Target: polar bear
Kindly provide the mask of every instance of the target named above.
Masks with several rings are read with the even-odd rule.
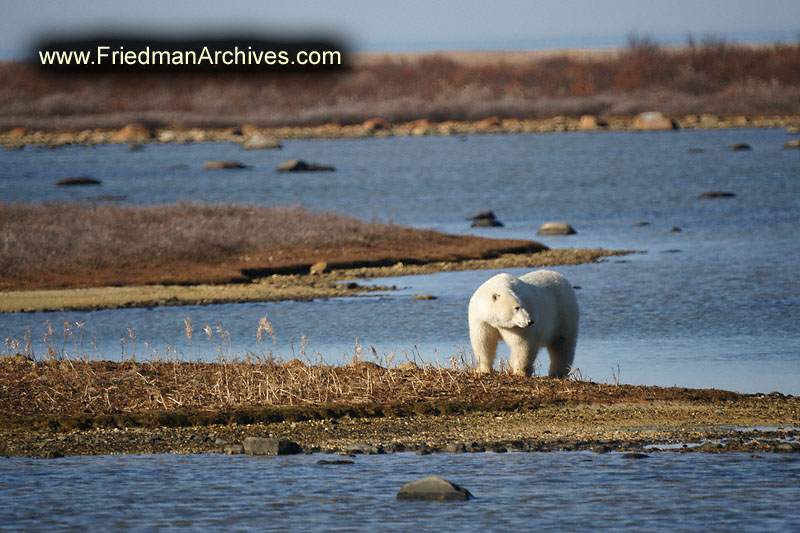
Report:
[[[570,283],[559,273],[547,270],[537,270],[518,278],[502,272],[482,284],[471,297],[468,309],[470,339],[478,364],[479,372],[492,372],[498,342],[501,338],[510,348],[510,361],[512,373],[530,377],[538,351],[546,346],[550,356],[549,377],[565,377],[570,371],[573,361],[578,332],[579,314],[576,295]]]

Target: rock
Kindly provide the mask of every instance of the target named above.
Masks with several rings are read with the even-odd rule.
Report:
[[[698,194],[698,198],[701,199],[727,198],[731,198],[736,196],[734,192],[720,191],[709,191]]]
[[[682,229],[676,226],[672,226],[671,228],[670,226],[670,232],[681,232],[682,230]]]
[[[170,143],[175,142],[179,139],[177,133],[171,130],[161,130],[157,136],[157,140],[162,143]]]
[[[294,368],[303,367],[303,368],[307,365],[300,360],[296,358],[294,358],[281,364],[281,368]]]
[[[444,448],[444,451],[448,453],[467,453],[466,445],[462,442],[455,442],[447,444]]]
[[[630,459],[642,459],[647,458],[650,456],[648,454],[639,452],[631,452],[623,455],[623,458]]]
[[[505,225],[501,221],[494,219],[479,219],[474,221],[471,225],[471,227],[502,227]]]
[[[13,128],[7,132],[7,135],[11,137],[20,137],[24,136],[27,132],[25,128],[19,127],[15,127],[17,128]]]
[[[145,125],[138,123],[131,123],[114,133],[111,137],[111,141],[117,143],[130,143],[143,142],[151,139],[154,135],[153,131]]]
[[[411,361],[407,361],[398,365],[394,368],[395,370],[406,371],[411,371],[416,370],[419,368],[417,364]]]
[[[646,130],[650,131],[657,130],[667,130],[678,129],[677,123],[673,120],[665,116],[661,112],[655,111],[639,113],[634,119],[633,124],[633,128],[639,130]]]
[[[419,294],[411,297],[411,300],[435,300],[438,298],[434,296],[429,294]]]
[[[747,151],[752,150],[752,148],[749,144],[742,142],[740,143],[736,143],[730,146],[730,150],[733,151]]]
[[[484,130],[498,127],[502,125],[502,121],[496,116],[489,116],[474,123],[474,127],[480,130]]]
[[[310,268],[309,275],[321,275],[327,270],[328,266],[327,262],[323,261],[320,261],[313,264]]]
[[[491,219],[493,220],[497,218],[493,211],[483,211],[475,214],[467,218],[466,220],[472,220]]]
[[[383,447],[364,443],[357,443],[355,444],[350,444],[345,447],[345,451],[351,454],[363,454],[368,455],[383,454],[384,452]]]
[[[313,163],[306,163],[305,161],[298,159],[291,159],[280,164],[277,168],[278,171],[283,172],[312,171],[333,171],[336,169],[332,166],[315,164]]]
[[[503,223],[497,219],[493,211],[484,211],[475,214],[467,218],[467,220],[473,220],[472,227],[502,227]]]
[[[800,149],[800,139],[793,139],[795,140],[791,140],[786,143],[785,143],[783,148],[788,149]]]
[[[592,131],[605,128],[608,126],[607,122],[597,118],[596,116],[590,115],[584,115],[580,117],[579,124],[579,129],[583,131]]]
[[[436,501],[465,501],[475,497],[466,489],[452,483],[442,478],[434,476],[431,476],[420,480],[403,485],[397,495],[397,500]]]
[[[302,449],[298,444],[287,439],[280,439],[256,437],[247,437],[244,441],[244,451],[246,455],[266,455],[270,456],[285,455],[292,455],[302,453]]]
[[[385,119],[381,117],[375,117],[369,119],[362,123],[362,128],[368,132],[372,132],[380,130],[391,130],[391,124]]]
[[[94,178],[83,176],[75,177],[64,178],[59,180],[55,182],[55,185],[60,186],[73,186],[96,185],[102,185],[102,181]]]
[[[227,169],[243,169],[248,167],[242,163],[235,161],[221,161],[214,160],[206,162],[203,166],[203,168],[208,170]]]
[[[128,146],[128,150],[131,151],[141,151],[145,148],[142,144],[138,143],[130,143]]]
[[[575,229],[567,223],[561,222],[546,222],[539,227],[538,234],[541,235],[568,235],[577,233]]]
[[[246,453],[242,444],[228,444],[223,447],[223,452],[227,455],[237,455]]]
[[[259,133],[251,136],[242,144],[242,148],[247,150],[270,149],[281,149],[282,146],[279,140]]]

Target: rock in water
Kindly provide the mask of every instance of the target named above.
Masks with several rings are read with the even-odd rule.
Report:
[[[240,169],[247,168],[247,166],[239,162],[235,161],[221,161],[213,160],[207,162],[203,165],[204,169],[210,170],[225,169]]]
[[[708,191],[699,194],[698,197],[700,199],[728,198],[736,197],[735,193],[726,191]]]
[[[577,233],[575,229],[567,223],[561,222],[547,222],[539,227],[538,234],[541,235],[569,235]]]
[[[255,437],[247,437],[244,441],[244,451],[246,455],[267,455],[271,456],[284,455],[292,455],[302,453],[302,449],[298,444],[286,439],[279,439]]]
[[[475,497],[466,489],[452,483],[442,478],[434,476],[431,476],[420,480],[403,485],[397,495],[397,500],[438,501],[465,501]]]
[[[74,177],[64,178],[57,181],[54,183],[58,186],[70,186],[93,185],[101,185],[102,181],[97,179],[85,176]]]
[[[277,168],[278,171],[285,172],[314,171],[334,171],[335,169],[333,166],[316,164],[314,163],[306,163],[305,161],[298,159],[291,159],[280,164]]]

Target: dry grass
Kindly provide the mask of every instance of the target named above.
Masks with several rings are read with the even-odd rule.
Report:
[[[319,124],[330,122],[357,123],[377,114],[397,123],[422,118],[433,120],[472,120],[490,116],[525,118],[589,113],[603,115],[631,114],[654,108],[673,114],[704,113],[797,113],[800,109],[800,44],[777,44],[769,46],[742,46],[712,39],[697,42],[691,38],[684,48],[664,48],[648,38],[632,37],[629,46],[616,54],[589,54],[583,57],[572,54],[532,54],[528,60],[468,62],[458,55],[427,55],[403,61],[385,60],[358,64],[349,69],[326,74],[253,73],[187,74],[53,74],[26,64],[6,63],[0,66],[0,128],[67,128],[118,127],[133,121],[148,122],[155,126],[194,126],[221,127],[254,122],[266,126]]]
[[[247,281],[252,270],[254,276],[289,268],[308,271],[308,266],[319,260],[342,263],[445,260],[454,255],[482,257],[510,245],[520,246],[524,241],[506,241],[451,235],[374,222],[367,222],[330,212],[312,212],[300,207],[265,207],[238,205],[181,204],[151,207],[127,207],[70,203],[32,205],[0,203],[0,288],[10,289],[162,283],[192,284]]]
[[[568,379],[524,378],[508,374],[508,364],[501,364],[500,371],[489,375],[476,373],[471,355],[462,349],[441,363],[422,360],[418,352],[380,355],[371,347],[355,346],[349,365],[330,365],[319,355],[307,354],[304,340],[292,359],[285,361],[278,350],[276,335],[266,318],[261,319],[257,333],[259,352],[237,354],[227,330],[206,324],[197,332],[186,319],[186,337],[190,342],[207,340],[215,353],[204,355],[214,362],[185,361],[173,352],[142,362],[136,360],[135,333],[129,329],[129,342],[133,343],[131,358],[123,362],[90,361],[84,350],[81,325],[64,323],[63,336],[49,328],[42,333],[46,352],[37,362],[31,338],[6,340],[5,356],[0,357],[0,387],[1,423],[14,425],[16,420],[34,420],[61,425],[130,424],[134,425],[220,423],[278,419],[335,417],[349,414],[357,416],[403,415],[426,412],[461,412],[468,410],[532,408],[543,403],[566,401],[638,401],[681,398],[718,399],[734,395],[721,391],[693,391],[594,383],[585,379],[577,369]],[[80,357],[64,357],[67,345]]]

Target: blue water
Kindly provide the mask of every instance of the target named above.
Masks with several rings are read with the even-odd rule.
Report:
[[[130,151],[124,146],[73,147],[0,152],[0,199],[14,203],[66,200],[113,201],[134,205],[186,201],[300,204],[319,210],[330,209],[362,218],[485,236],[539,239],[551,247],[600,247],[641,252],[601,264],[557,267],[577,287],[582,316],[576,363],[583,376],[599,381],[722,388],[746,392],[800,393],[800,293],[796,277],[800,256],[800,151],[781,149],[788,137],[783,129],[636,133],[621,132],[287,141],[282,151],[245,151],[233,144],[148,145],[143,151]],[[37,355],[45,355],[42,331],[52,323],[61,353],[101,359],[148,358],[210,359],[258,354],[289,358],[299,355],[336,364],[363,352],[394,363],[416,358],[444,364],[453,356],[471,358],[466,320],[466,304],[475,287],[495,272],[477,271],[377,280],[379,284],[399,286],[399,290],[371,296],[326,301],[245,304],[84,312],[0,315],[0,338],[22,338],[29,328]],[[338,167],[335,173],[288,175],[274,171],[278,163],[293,156]],[[535,229],[547,220],[565,220],[578,229],[577,236],[537,238]],[[464,217],[491,208],[506,225],[502,228],[472,229]],[[52,185],[57,179],[78,174],[103,179],[103,187],[63,188]],[[201,164],[210,159],[236,159],[251,166],[246,170],[204,171]],[[259,318],[267,316],[278,336],[277,351],[270,340],[256,341]],[[699,200],[697,194],[709,190],[733,190],[735,199]],[[207,338],[201,331],[206,323],[229,334],[230,342]],[[64,321],[82,333],[82,344],[63,334]],[[754,150],[732,153],[730,144],[747,141]],[[410,301],[410,295],[432,293],[437,301]],[[195,331],[192,341],[185,337],[184,318],[189,318]],[[547,373],[546,355],[537,362],[539,373]]]
[[[229,143],[149,147],[138,153],[119,146],[0,152],[0,200],[10,202],[81,200],[144,204],[190,201],[298,204],[379,220],[458,233],[535,239],[537,226],[548,220],[565,220],[578,229],[577,236],[541,238],[550,247],[599,247],[640,251],[599,264],[558,267],[576,287],[582,314],[576,361],[582,375],[598,381],[722,388],[747,392],[800,393],[800,292],[796,278],[800,255],[800,151],[780,150],[787,137],[782,130],[740,130],[734,131],[517,135],[458,137],[287,141],[283,151],[246,152]],[[495,530],[499,529],[789,531],[799,522],[800,464],[794,455],[702,454],[656,453],[644,460],[625,459],[619,454],[567,453],[414,456],[409,454],[357,457],[355,466],[321,467],[317,456],[257,458],[212,455],[71,457],[51,460],[0,457],[0,530],[344,530]],[[28,329],[38,358],[46,354],[41,332],[51,323],[60,354],[96,359],[167,358],[212,360],[257,354],[340,363],[360,354],[396,364],[408,358],[446,365],[451,357],[470,358],[465,304],[476,287],[495,272],[477,271],[373,280],[399,289],[365,297],[309,302],[260,303],[148,309],[0,315],[0,339],[22,339]],[[402,483],[437,474],[469,489],[478,499],[458,504],[398,503],[394,498]],[[291,156],[337,166],[335,174],[279,175],[274,166]],[[491,208],[507,224],[502,228],[471,230],[464,217]],[[102,188],[55,188],[54,180],[79,174],[103,179]],[[208,172],[201,165],[208,159],[237,159],[251,166],[243,171]],[[277,334],[277,346],[256,336],[259,318],[267,316]],[[733,190],[735,199],[698,200],[700,191]],[[727,147],[737,141],[752,144],[752,152],[730,152]],[[411,301],[419,293],[434,294],[438,300]],[[185,317],[195,329],[191,341],[184,334]],[[205,323],[213,330],[211,340],[202,331]],[[63,334],[65,320],[75,336]]]
[[[555,452],[545,453],[470,454],[418,456],[406,453],[357,457],[352,465],[318,466],[319,455],[279,458],[207,455],[73,457],[51,460],[16,458],[0,460],[0,531],[81,531],[99,529],[121,531],[185,530],[190,531],[489,531],[508,530],[571,531],[590,529],[622,531],[792,531],[800,519],[800,511],[794,503],[800,499],[800,458],[794,455],[702,454],[656,453],[645,459],[629,459],[618,453]],[[465,502],[403,502],[395,499],[402,484],[435,474],[467,488],[476,498]]]

